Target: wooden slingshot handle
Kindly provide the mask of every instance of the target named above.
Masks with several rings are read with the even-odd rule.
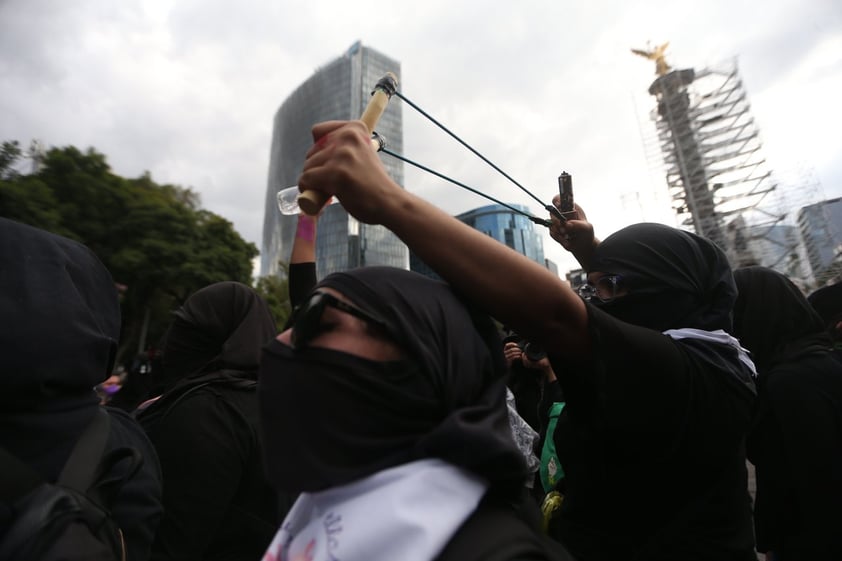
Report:
[[[397,90],[397,76],[389,71],[378,81],[373,90],[369,101],[360,119],[364,122],[370,134],[372,133],[385,110],[391,97]],[[316,216],[331,196],[318,191],[308,190],[300,193],[297,200],[300,209],[308,215]]]

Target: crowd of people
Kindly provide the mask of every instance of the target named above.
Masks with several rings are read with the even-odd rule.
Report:
[[[315,262],[316,217],[300,215],[290,267],[290,299],[295,309],[286,326],[278,330],[262,297],[245,285],[224,281],[196,291],[176,312],[143,398],[132,401],[130,414],[100,404],[100,396],[123,379],[110,379],[119,332],[119,308],[112,278],[92,253],[79,243],[0,218],[0,309],[5,317],[2,446],[47,481],[56,481],[79,436],[102,409],[112,418],[109,448],[138,450],[107,465],[120,485],[108,499],[131,561],[188,559],[283,560],[654,560],[749,561],[762,551],[769,560],[842,559],[842,367],[840,285],[824,288],[808,299],[787,277],[760,266],[733,271],[722,249],[699,235],[649,222],[625,227],[600,240],[580,206],[563,220],[552,216],[551,236],[578,259],[589,280],[578,292],[540,266],[395,184],[372,149],[364,124],[353,121],[316,124],[298,186],[336,197],[355,219],[391,229],[444,280],[383,266],[352,269],[317,280]],[[747,461],[756,469],[756,500],[749,495]],[[4,495],[6,532],[16,513]]]

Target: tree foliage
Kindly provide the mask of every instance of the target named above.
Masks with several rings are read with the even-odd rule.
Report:
[[[291,308],[288,291],[288,279],[276,276],[267,276],[258,278],[255,289],[266,301],[269,307],[276,324],[277,329],[280,332],[287,320],[291,312]]]
[[[173,311],[193,292],[213,282],[232,280],[251,285],[252,259],[259,254],[254,244],[244,241],[228,220],[199,207],[199,197],[189,189],[155,183],[148,173],[132,180],[113,174],[104,155],[91,148],[84,152],[74,147],[52,148],[38,158],[37,169],[28,175],[14,171],[22,153],[16,141],[0,145],[0,216],[26,223],[82,242],[94,251],[110,271],[116,283],[125,287],[122,299],[123,327],[121,351],[122,358],[130,358],[142,339],[154,345],[165,332]]]
[[[0,146],[0,179],[10,179],[15,177],[19,174],[15,169],[15,165],[20,159],[23,154],[18,141],[4,141]]]

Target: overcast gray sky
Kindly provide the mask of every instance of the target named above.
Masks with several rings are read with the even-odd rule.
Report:
[[[631,54],[630,49],[670,42],[666,58],[673,67],[698,69],[737,59],[771,169],[787,178],[808,172],[825,197],[842,196],[842,3],[837,0],[565,1],[431,0],[408,2],[277,0],[0,0],[0,140],[39,140],[48,146],[94,147],[106,155],[115,173],[132,178],[148,170],[155,181],[183,185],[200,193],[204,207],[228,218],[245,238],[260,246],[272,119],[283,100],[318,67],[341,55],[356,39],[402,62],[401,91],[541,198],[550,200],[562,169],[573,174],[576,195],[601,237],[633,221],[650,220],[673,224],[662,171],[647,156],[643,141],[654,133],[648,114],[654,102],[646,91],[654,76],[654,63]],[[526,204],[539,214],[538,205],[410,109],[404,106],[404,155],[508,202]],[[454,214],[486,204],[485,200],[407,167],[406,187]],[[565,271],[575,263],[547,237],[544,251]]]

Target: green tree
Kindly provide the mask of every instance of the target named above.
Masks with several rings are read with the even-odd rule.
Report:
[[[213,282],[232,280],[251,285],[251,264],[258,251],[254,244],[245,241],[224,218],[201,208],[199,196],[188,188],[156,184],[148,173],[132,180],[113,174],[104,155],[91,148],[83,152],[74,147],[52,148],[39,157],[37,172],[27,175],[4,173],[22,157],[17,142],[3,142],[0,152],[0,215],[78,240],[92,249],[109,269],[116,282],[125,287],[122,298],[123,328],[120,352],[123,358],[131,358],[137,348],[158,342],[168,326],[172,312],[193,292]]]
[[[273,275],[258,278],[255,289],[264,299],[268,304],[278,330],[280,332],[287,320],[291,312],[291,308],[288,289],[288,279]]]
[[[20,174],[14,169],[14,165],[18,162],[22,155],[22,151],[18,141],[4,141],[0,146],[0,179],[12,179]]]

